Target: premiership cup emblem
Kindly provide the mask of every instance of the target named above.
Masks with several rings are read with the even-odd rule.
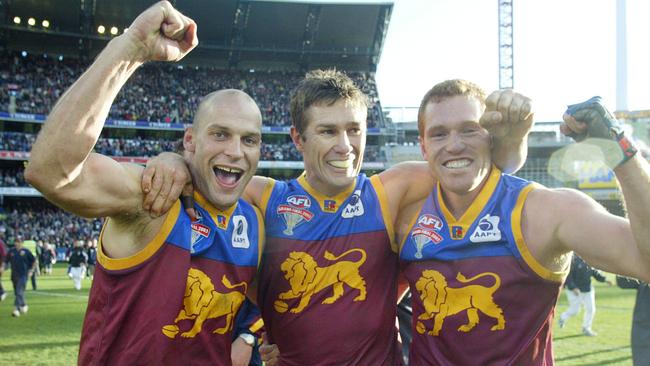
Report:
[[[417,227],[412,231],[411,235],[415,243],[416,252],[413,256],[417,259],[421,259],[423,256],[422,252],[425,246],[431,242],[437,244],[442,241],[442,237],[437,233],[442,227],[442,222],[437,216],[426,214],[419,217],[417,223]]]
[[[303,222],[309,221],[313,218],[314,214],[307,209],[311,206],[311,201],[308,196],[300,195],[294,195],[287,198],[287,204],[282,204],[278,206],[277,213],[282,216],[286,224],[286,229],[282,232],[286,235],[289,236],[293,235],[294,228]]]

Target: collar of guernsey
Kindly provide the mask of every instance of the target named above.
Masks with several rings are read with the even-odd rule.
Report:
[[[210,203],[198,192],[194,192],[194,199],[197,205],[194,207],[199,217],[192,225],[194,225],[203,220],[204,215],[207,213],[218,228],[227,231],[234,211],[237,208],[239,201],[224,210],[215,207]],[[191,247],[191,252],[193,256],[198,255],[204,252],[212,245],[214,241],[201,240]]]
[[[359,177],[356,178],[354,182],[350,184],[350,186],[343,191],[333,196],[328,196],[321,193],[312,186],[308,181],[306,176],[306,172],[303,172],[297,179],[298,184],[307,192],[314,198],[319,202],[319,205],[324,212],[327,212],[327,201],[334,201],[335,205],[334,207],[338,208],[342,206],[343,202],[351,195],[358,183]]]
[[[160,230],[153,239],[139,252],[130,257],[115,259],[106,256],[102,249],[103,235],[104,230],[109,220],[105,222],[100,235],[98,246],[98,260],[105,267],[111,270],[123,270],[139,265],[154,255],[167,240],[181,247],[188,245],[192,256],[214,252],[209,250],[215,242],[223,242],[230,243],[233,232],[239,228],[233,226],[233,219],[237,218],[239,222],[246,219],[248,231],[247,238],[252,249],[256,251],[257,263],[259,261],[264,240],[264,228],[262,216],[258,209],[246,202],[240,199],[232,206],[224,210],[217,209],[196,191],[194,195],[195,204],[194,208],[201,217],[198,221],[191,222],[189,217],[185,212],[182,204],[179,199],[171,208]],[[188,224],[202,223],[216,230],[209,229],[214,233],[202,240],[198,240],[193,244],[183,244],[184,231],[181,227]]]

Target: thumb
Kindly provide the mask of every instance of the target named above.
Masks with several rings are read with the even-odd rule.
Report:
[[[193,191],[193,187],[191,183],[188,183],[183,189],[182,193],[180,198],[182,202],[186,212],[190,217],[192,221],[196,220],[198,216],[194,207]]]

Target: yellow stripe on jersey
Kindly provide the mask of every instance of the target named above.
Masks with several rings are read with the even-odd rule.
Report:
[[[330,197],[318,191],[310,185],[306,178],[306,172],[303,172],[301,176],[297,180],[301,187],[318,201],[320,207],[322,212],[329,213],[334,213],[338,211],[344,201],[351,195],[355,188],[357,183],[356,179],[352,183],[347,189],[340,193]],[[325,206],[325,200],[332,200],[336,202],[336,210],[334,211],[327,210]]]
[[[517,247],[527,265],[538,275],[544,279],[556,282],[562,282],[568,273],[568,267],[567,270],[555,272],[545,267],[535,259],[524,240],[522,229],[522,222],[523,206],[528,194],[534,189],[540,186],[535,183],[531,183],[521,191],[511,215],[511,222],[513,235],[515,239]]]
[[[262,213],[259,208],[253,205],[254,210],[258,221],[258,259],[257,266],[259,267],[260,261],[261,263],[261,258],[265,244],[265,224]]]
[[[266,212],[269,200],[274,187],[276,182],[275,180],[271,178],[267,178],[267,182],[265,186],[262,194],[261,201],[259,209],[261,210],[263,217],[264,217]]]
[[[390,211],[387,196],[384,189],[383,183],[378,175],[373,175],[375,176],[370,177],[370,181],[378,197],[382,216],[386,229],[388,235],[390,239],[391,248],[394,252],[398,253],[398,249],[395,236],[393,221]]]
[[[230,207],[225,210],[222,210],[215,207],[209,202],[199,193],[196,190],[194,193],[194,200],[203,208],[210,213],[210,215],[213,221],[219,228],[223,230],[227,230],[232,214],[237,206],[238,202],[237,202]],[[220,221],[217,216],[225,216],[225,221]],[[225,225],[220,224],[223,222]]]
[[[496,166],[492,165],[490,175],[478,195],[473,201],[468,210],[457,220],[447,207],[442,196],[441,186],[439,180],[437,183],[437,198],[441,211],[445,218],[446,223],[448,224],[449,236],[450,238],[459,239],[463,239],[472,224],[478,219],[478,215],[480,214],[491,197],[500,179],[501,172]],[[462,227],[462,237],[454,237],[452,230],[453,227]]]
[[[249,327],[249,331],[252,333],[255,333],[259,331],[264,325],[263,319],[260,318]]]
[[[161,248],[174,226],[179,216],[181,204],[178,199],[168,213],[163,223],[161,228],[153,239],[140,251],[131,256],[124,258],[114,259],[109,257],[103,252],[102,245],[104,230],[110,219],[106,220],[98,241],[98,251],[97,260],[102,266],[108,270],[122,270],[131,268],[144,262],[155,254]]]

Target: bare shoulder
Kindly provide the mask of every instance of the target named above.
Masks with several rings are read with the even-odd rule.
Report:
[[[410,184],[406,181],[411,181],[410,178],[417,179],[422,179],[433,178],[429,170],[427,163],[422,161],[407,161],[399,163],[380,173],[379,176],[382,182],[385,186],[395,184],[406,185]]]
[[[258,207],[261,207],[264,193],[269,183],[273,181],[273,179],[268,177],[260,176],[256,176],[258,175],[252,177],[245,190],[242,198],[248,202]]]
[[[400,208],[396,220],[395,230],[398,243],[401,243],[404,237],[408,234],[409,230],[414,218],[420,211],[427,197],[420,199],[409,203]]]
[[[524,208],[524,214],[536,216],[547,212],[560,219],[565,215],[573,213],[577,211],[582,211],[589,209],[601,211],[603,207],[590,197],[584,193],[575,189],[567,188],[553,188],[539,187],[531,191],[526,201]]]

